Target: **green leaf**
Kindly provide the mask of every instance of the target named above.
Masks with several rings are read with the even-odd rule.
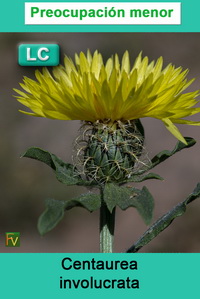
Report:
[[[54,228],[61,220],[63,218],[65,207],[64,209],[65,202],[63,201],[58,201],[53,199],[49,199],[47,200],[46,201],[46,209],[39,218],[38,223],[38,229],[40,234],[43,235]]]
[[[172,151],[166,150],[163,151],[156,155],[151,161],[152,163],[150,169],[154,168],[154,167],[163,162],[170,157],[180,151],[186,148],[189,148],[196,144],[196,142],[193,138],[189,137],[184,137],[187,142],[187,144],[185,144],[179,141],[176,145],[174,149]]]
[[[83,194],[77,198],[76,199],[72,199],[71,202],[76,206],[82,207],[86,209],[90,212],[92,212],[99,209],[101,206],[101,199],[99,194],[89,193],[85,194]],[[65,207],[68,211],[70,205],[69,205]]]
[[[142,236],[136,243],[127,250],[128,253],[132,253],[136,252],[141,249],[141,248],[147,244],[165,229],[172,223],[175,218],[180,216],[184,214],[186,210],[187,205],[196,199],[200,197],[200,183],[198,183],[196,187],[192,193],[190,194],[186,200],[182,202],[177,205],[171,210],[156,221]]]
[[[101,202],[100,195],[91,193],[87,193],[82,195],[77,198],[65,201],[61,201],[53,199],[47,199],[45,204],[46,208],[39,218],[38,223],[38,229],[40,234],[43,235],[50,231],[62,220],[64,216],[64,212],[73,208],[74,207],[82,207],[86,209],[90,212],[92,212],[100,208],[101,204]]]
[[[118,187],[117,185],[113,184],[106,184],[104,191],[104,199],[109,210],[111,214],[114,208],[114,207],[119,206],[122,210],[126,210],[127,208],[132,207],[136,208],[139,213],[147,225],[151,222],[153,214],[154,205],[154,201],[152,196],[146,187],[145,187],[141,190],[135,188],[123,187]]]
[[[53,154],[49,152],[36,147],[31,147],[20,157],[26,157],[34,159],[43,162],[54,170],[56,174],[56,178],[62,183],[68,185],[77,185],[90,186],[95,184],[94,182],[84,181],[78,173],[75,167],[71,164],[63,162],[60,158]]]
[[[131,177],[129,178],[131,179],[126,180],[126,183],[131,182],[143,182],[143,181],[151,179],[164,180],[160,175],[153,173],[149,173],[145,175],[134,175]]]
[[[157,154],[151,161],[151,163],[148,169],[142,170],[132,176],[128,179],[122,182],[121,184],[124,184],[130,182],[142,182],[149,179],[154,179],[163,180],[163,178],[157,174],[153,173],[151,173],[144,175],[143,174],[149,170],[153,168],[159,164],[163,162],[170,157],[183,149],[192,147],[196,142],[193,138],[189,137],[185,137],[185,139],[187,142],[187,144],[185,144],[179,141],[176,145],[174,149],[172,151],[166,150],[163,151]]]
[[[121,204],[126,202],[126,206],[132,206],[132,201],[131,196],[133,196],[133,192],[131,191],[132,187],[131,189],[123,187],[120,187],[114,184],[110,183],[111,184],[106,184],[104,189],[103,191],[104,195],[104,200],[111,214],[113,210],[116,206],[119,206],[121,209]]]
[[[145,223],[145,224],[149,225],[151,223],[153,216],[154,204],[154,200],[151,194],[148,189],[144,186],[142,189],[134,199],[135,208],[136,208],[140,215],[143,219]]]

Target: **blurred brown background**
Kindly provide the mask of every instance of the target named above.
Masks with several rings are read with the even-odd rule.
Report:
[[[200,34],[196,33],[76,33],[0,33],[0,55],[1,59],[0,80],[0,192],[0,252],[98,252],[99,248],[98,241],[98,211],[91,214],[80,208],[67,212],[63,221],[52,231],[42,238],[37,231],[37,220],[44,208],[44,198],[53,198],[63,200],[68,199],[87,191],[79,187],[67,187],[57,181],[52,171],[46,166],[36,161],[24,158],[20,160],[20,156],[29,146],[38,146],[56,154],[67,162],[71,162],[72,144],[78,133],[79,121],[62,121],[30,117],[19,113],[21,106],[14,98],[12,88],[18,88],[24,75],[34,78],[35,67],[20,67],[17,62],[17,48],[19,43],[44,43],[49,42],[58,43],[61,48],[61,64],[63,60],[63,53],[73,57],[75,52],[85,51],[89,48],[92,52],[97,49],[103,54],[105,60],[116,52],[121,56],[125,50],[129,50],[132,62],[141,50],[152,60],[162,56],[166,65],[171,62],[177,66],[190,69],[189,78],[196,77],[196,81],[190,86],[190,91],[200,88]],[[166,181],[148,181],[146,185],[155,198],[155,206],[154,221],[179,202],[186,198],[200,180],[200,127],[178,126],[184,136],[194,137],[198,142],[194,147],[177,154],[153,170],[164,177]],[[185,215],[175,220],[171,226],[144,248],[141,252],[200,252],[200,199],[189,205]],[[129,248],[147,228],[135,209],[131,208],[125,212],[117,210],[116,225],[115,252],[122,252]],[[176,140],[165,128],[161,122],[154,119],[142,119],[146,134],[146,146],[151,158],[160,151],[166,149],[171,149],[175,146]],[[11,231],[21,231],[21,248],[6,248],[4,244],[4,233]],[[198,116],[192,119],[199,120]],[[142,184],[136,186],[141,188]]]

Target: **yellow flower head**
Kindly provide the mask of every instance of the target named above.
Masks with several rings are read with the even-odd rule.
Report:
[[[188,70],[182,71],[182,67],[176,68],[171,63],[162,70],[163,62],[162,56],[155,62],[149,63],[147,57],[142,58],[141,52],[138,56],[132,68],[131,69],[129,55],[126,50],[120,63],[117,53],[114,57],[109,58],[105,64],[104,63],[101,54],[97,51],[92,55],[88,50],[87,55],[81,52],[80,55],[75,55],[75,63],[69,58],[65,56],[64,66],[54,67],[52,76],[46,68],[43,69],[42,73],[37,70],[35,74],[37,81],[24,77],[24,83],[20,86],[26,91],[14,90],[21,96],[17,96],[18,101],[32,110],[32,113],[20,111],[30,115],[65,120],[83,120],[91,122],[110,120],[111,122],[132,120],[147,117],[152,117],[162,120],[167,128],[176,138],[185,143],[185,140],[174,123],[194,125],[200,125],[200,122],[196,122],[182,119],[200,112],[200,108],[194,108],[198,101],[196,98],[199,91],[184,93],[183,92],[194,80],[187,81],[186,77]]]

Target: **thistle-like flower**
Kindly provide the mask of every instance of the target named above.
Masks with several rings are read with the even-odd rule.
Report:
[[[25,77],[21,87],[26,91],[14,90],[21,96],[17,96],[18,101],[29,108],[32,112],[20,111],[26,114],[42,117],[65,120],[82,120],[89,125],[89,130],[85,129],[85,144],[82,148],[82,161],[86,176],[97,180],[114,181],[118,182],[130,176],[142,152],[143,146],[143,133],[138,119],[145,117],[152,117],[162,120],[168,130],[181,142],[187,143],[175,124],[200,125],[200,123],[183,119],[200,112],[200,108],[193,107],[198,103],[197,97],[199,91],[182,93],[194,80],[187,81],[186,77],[188,70],[182,71],[182,67],[176,68],[171,63],[162,70],[163,62],[162,56],[155,62],[149,63],[147,57],[142,58],[142,53],[138,55],[131,69],[128,51],[124,53],[121,64],[117,54],[104,64],[101,54],[96,51],[93,55],[88,51],[86,56],[82,51],[79,55],[75,55],[75,63],[69,58],[65,56],[64,66],[54,67],[52,76],[45,67],[41,73],[37,70],[35,74],[37,81]]]

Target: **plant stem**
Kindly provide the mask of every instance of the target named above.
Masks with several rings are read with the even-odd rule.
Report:
[[[113,251],[114,236],[115,216],[115,207],[112,212],[111,214],[110,211],[109,211],[104,200],[104,196],[102,188],[101,191],[101,199],[100,218],[100,252],[103,253],[112,253]]]

